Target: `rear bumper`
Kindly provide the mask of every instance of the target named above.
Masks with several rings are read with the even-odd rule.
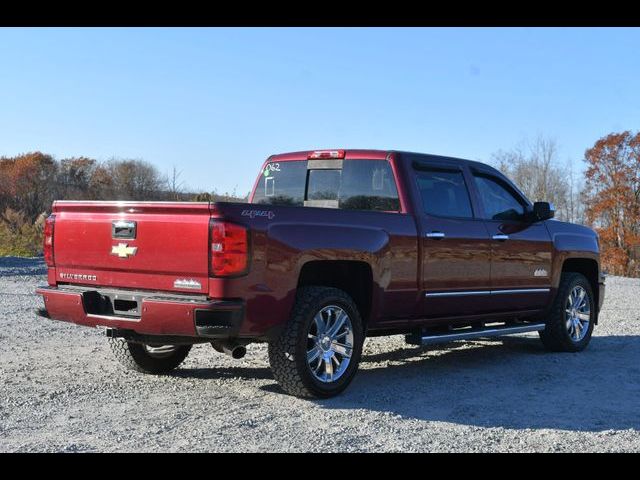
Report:
[[[53,287],[38,287],[35,292],[43,296],[45,308],[37,313],[43,317],[91,327],[103,327],[133,331],[140,334],[151,335],[163,335],[214,338],[226,338],[238,336],[244,318],[244,304],[240,301],[226,301],[192,297],[168,296],[160,293],[140,292],[122,292],[138,299],[139,304],[137,316],[128,316],[104,314],[96,304],[95,297],[100,295],[100,290],[87,288],[87,290],[57,288]]]

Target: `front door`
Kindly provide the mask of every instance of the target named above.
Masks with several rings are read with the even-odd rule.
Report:
[[[415,171],[418,189],[422,199],[422,212],[416,211],[421,239],[423,312],[424,318],[450,317],[480,314],[490,311],[489,291],[490,287],[490,240],[484,222],[474,215],[469,193],[462,170],[456,164],[449,167],[421,165]]]
[[[491,238],[491,288],[497,311],[536,310],[546,305],[551,285],[552,242],[544,222],[531,222],[527,216],[527,202],[506,182],[498,176],[479,172],[473,172],[474,183],[482,208],[486,226]]]

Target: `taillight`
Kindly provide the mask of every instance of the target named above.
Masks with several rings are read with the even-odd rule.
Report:
[[[51,267],[54,266],[54,248],[53,244],[54,240],[54,231],[55,215],[52,214],[46,219],[44,229],[44,241],[43,248],[44,258],[47,266]]]
[[[345,150],[322,150],[320,151],[315,151],[309,154],[307,159],[344,159],[345,155]]]
[[[248,265],[248,234],[247,229],[239,225],[224,221],[215,221],[211,221],[211,274],[214,276],[227,276],[238,275],[246,272]]]

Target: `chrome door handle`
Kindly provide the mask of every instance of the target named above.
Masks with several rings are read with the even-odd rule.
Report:
[[[504,241],[509,239],[509,236],[505,234],[497,234],[492,237],[495,240]]]
[[[439,239],[445,237],[445,233],[437,231],[433,231],[426,234],[426,237],[429,238]]]

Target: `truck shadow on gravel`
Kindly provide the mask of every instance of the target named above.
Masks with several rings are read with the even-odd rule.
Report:
[[[419,420],[448,422],[472,426],[540,429],[545,428],[578,431],[595,431],[640,429],[640,352],[638,336],[593,337],[589,347],[581,353],[551,353],[544,351],[537,338],[507,337],[493,341],[456,343],[429,349],[409,347],[387,352],[363,355],[360,371],[349,388],[340,397],[315,402],[326,409],[366,409]],[[265,390],[282,391],[266,385]]]
[[[216,367],[209,367],[207,368],[191,368],[189,369],[181,368],[170,373],[171,376],[183,378],[196,378],[205,380],[210,379],[222,379],[245,378],[243,379],[273,380],[273,376],[269,368],[241,367],[236,368]],[[281,389],[279,392],[284,393]]]

